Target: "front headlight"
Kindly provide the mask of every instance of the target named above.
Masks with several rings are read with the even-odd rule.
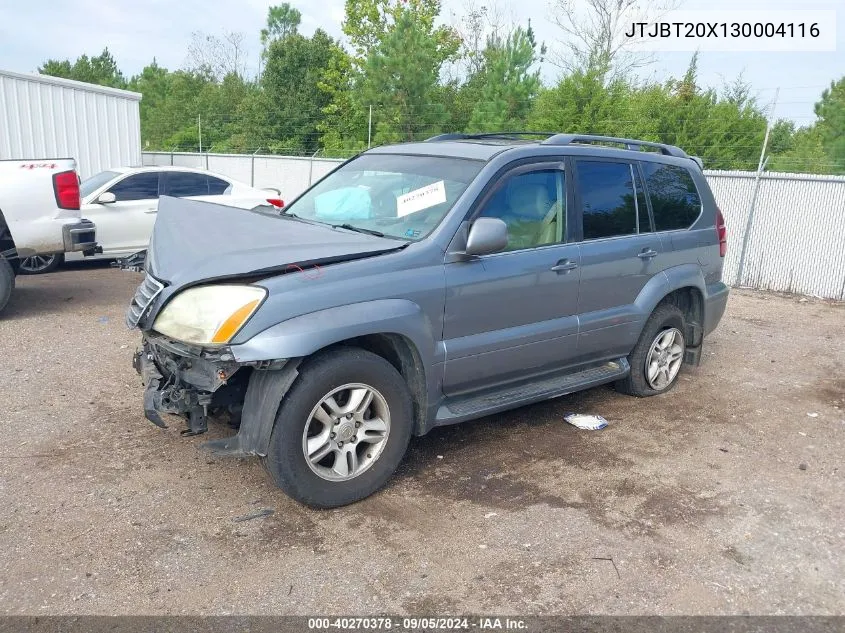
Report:
[[[154,322],[153,329],[160,333],[177,340],[202,345],[216,345],[228,343],[260,306],[268,293],[261,287],[240,285],[215,285],[190,288],[179,293],[164,307]]]

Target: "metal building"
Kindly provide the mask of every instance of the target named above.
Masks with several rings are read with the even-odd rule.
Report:
[[[0,70],[0,159],[75,158],[82,179],[112,167],[142,165],[141,152],[139,104],[142,94],[129,91],[37,74],[23,74]]]

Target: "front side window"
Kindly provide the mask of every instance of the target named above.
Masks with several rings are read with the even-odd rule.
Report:
[[[89,196],[98,189],[119,176],[120,176],[120,172],[108,171],[103,171],[81,182],[80,187],[80,194],[83,199]]]
[[[133,175],[125,178],[112,186],[109,191],[115,195],[116,202],[152,199],[158,199],[159,177],[159,172],[148,172]]]
[[[577,160],[576,165],[576,174],[581,201],[583,224],[583,236],[585,240],[637,234],[639,225],[638,210],[632,165],[619,162]],[[650,227],[646,225],[641,228],[643,232],[648,231]]]
[[[356,228],[381,232],[387,236],[411,240],[422,239],[436,227],[485,164],[480,161],[434,156],[383,154],[365,154],[338,168],[287,207],[286,213],[305,219],[333,225],[347,224]]]
[[[673,165],[648,162],[643,162],[642,166],[652,207],[656,231],[687,229],[695,222],[701,211],[701,200],[692,177],[686,169]]]
[[[499,218],[508,225],[508,244],[506,250],[517,250],[562,242],[565,234],[565,202],[563,172],[556,169],[534,171],[518,174],[505,179],[481,209],[480,216]]]

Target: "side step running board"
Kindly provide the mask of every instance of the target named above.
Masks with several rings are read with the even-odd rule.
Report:
[[[437,425],[450,424],[510,409],[527,404],[566,395],[578,391],[618,380],[629,374],[630,366],[626,358],[620,359],[582,370],[578,372],[541,379],[537,381],[508,387],[504,389],[447,400],[439,409],[436,420]]]

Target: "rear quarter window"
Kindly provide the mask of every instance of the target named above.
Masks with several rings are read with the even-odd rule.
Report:
[[[642,167],[653,212],[655,229],[661,231],[687,229],[694,223],[701,213],[701,199],[690,173],[682,167],[657,163],[643,162]]]
[[[231,186],[230,183],[216,177],[208,176],[208,195],[222,195],[228,193]]]

